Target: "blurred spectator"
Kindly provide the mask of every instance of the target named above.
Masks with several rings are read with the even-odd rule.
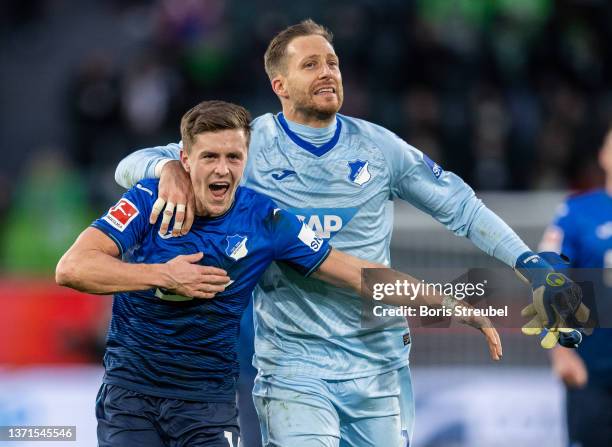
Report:
[[[83,41],[80,52],[63,69],[65,79],[70,79],[67,97],[70,113],[65,125],[73,128],[54,132],[71,138],[51,140],[60,147],[68,147],[70,159],[86,173],[90,197],[106,203],[99,193],[101,179],[123,154],[156,141],[174,141],[179,133],[175,124],[183,111],[203,98],[222,98],[244,102],[256,114],[277,107],[263,69],[262,56],[269,37],[284,26],[310,16],[328,25],[335,33],[348,95],[343,112],[384,124],[481,189],[567,188],[584,184],[594,170],[583,156],[593,150],[589,143],[612,116],[612,41],[612,3],[604,1],[546,0],[426,0],[398,1],[340,0],[332,4],[319,0],[289,4],[280,8],[272,0],[256,0],[247,3],[234,0],[174,0],[111,2],[91,0],[68,7],[63,3],[40,1],[22,3],[11,1],[1,8],[10,38],[0,45],[9,48],[20,38],[41,39],[45,23],[61,20],[74,24],[81,18],[118,21],[123,35],[80,34],[74,38]],[[39,67],[41,56],[53,62],[56,53],[23,53],[23,66]],[[6,144],[11,148],[19,143],[12,134]],[[3,95],[19,95],[19,91],[4,90]],[[64,31],[68,37],[73,29],[67,25]],[[10,107],[1,112],[8,120]]]
[[[180,77],[171,69],[165,67],[153,56],[149,57],[145,55],[129,65],[122,81],[121,92],[121,106],[125,129],[130,133],[143,137],[149,137],[161,134],[172,116],[173,107],[178,99],[182,99],[181,84]]]
[[[81,62],[70,85],[67,97],[69,102],[70,116],[74,129],[74,138],[71,147],[71,158],[78,168],[88,172],[93,168],[98,157],[107,150],[108,136],[121,132],[121,124],[119,111],[120,103],[119,77],[117,70],[116,62],[111,55],[104,52],[94,52]]]
[[[43,0],[31,0],[27,1],[15,0],[4,0],[0,5],[0,24],[0,28],[8,27],[13,28],[30,25],[43,18],[45,10],[44,4],[47,3]]]
[[[82,229],[90,223],[93,217],[86,199],[86,192],[78,172],[68,166],[59,150],[45,148],[31,155],[27,169],[15,189],[11,208],[9,210],[1,245],[2,249],[1,260],[2,270],[9,273],[47,277],[52,277],[58,260]]]
[[[381,3],[341,0],[330,5],[320,0],[277,8],[271,0],[256,0],[247,4],[233,0],[160,0],[153,3],[137,0],[107,3],[89,0],[98,12],[120,21],[128,32],[120,37],[106,36],[107,40],[127,39],[122,55],[94,36],[79,35],[88,51],[75,58],[77,70],[71,74],[69,64],[63,70],[70,81],[66,96],[70,111],[65,124],[73,128],[55,135],[69,135],[64,144],[53,138],[56,146],[69,148],[68,157],[84,174],[88,198],[105,207],[108,197],[115,195],[109,173],[119,158],[134,148],[177,139],[180,113],[201,99],[222,97],[241,101],[258,113],[277,107],[263,69],[262,56],[269,37],[284,25],[311,16],[328,24],[335,33],[348,95],[343,112],[384,124],[480,189],[512,189],[585,187],[600,175],[590,161],[594,138],[612,117],[612,46],[606,45],[612,38],[612,4],[603,1],[543,0],[498,1],[385,0]],[[11,1],[2,7],[10,30],[21,24],[37,24],[37,30],[19,29],[20,35],[40,35],[44,21],[56,20],[48,1],[35,1],[22,5]],[[87,6],[61,7],[56,14],[71,14],[70,21],[86,15]],[[24,54],[22,63],[38,67],[40,53]],[[8,138],[6,147],[17,147],[21,143]],[[8,123],[10,108],[4,108],[4,123]],[[19,91],[4,90],[2,95],[19,95]],[[42,57],[54,58],[53,51]],[[13,39],[0,45],[12,45]]]
[[[472,103],[475,128],[473,132],[473,140],[475,155],[475,188],[482,189],[501,190],[507,188],[509,181],[508,165],[506,162],[508,133],[510,126],[507,110],[500,92],[495,88],[483,85],[475,93]]]

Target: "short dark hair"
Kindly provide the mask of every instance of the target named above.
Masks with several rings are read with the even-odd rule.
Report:
[[[250,140],[251,128],[251,116],[247,109],[241,106],[228,102],[216,100],[210,101],[203,101],[184,114],[181,120],[180,130],[184,149],[188,152],[195,141],[196,135],[206,132],[212,132],[231,129],[243,130],[245,134],[248,146]]]
[[[314,35],[318,35],[323,37],[331,44],[333,44],[333,35],[330,30],[323,26],[318,24],[311,19],[307,19],[297,24],[287,27],[276,35],[271,41],[265,53],[264,58],[265,70],[269,78],[273,79],[278,73],[283,71],[285,67],[285,62],[286,50],[291,41],[298,37]]]

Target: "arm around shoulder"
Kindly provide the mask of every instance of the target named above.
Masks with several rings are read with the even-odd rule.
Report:
[[[169,160],[178,160],[180,152],[180,145],[176,143],[171,143],[165,146],[160,146],[142,149],[134,152],[130,154],[120,161],[115,172],[115,181],[121,186],[127,189],[131,188],[138,182],[147,178],[159,178],[163,164]]]

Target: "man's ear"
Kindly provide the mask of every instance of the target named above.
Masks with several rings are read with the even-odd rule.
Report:
[[[287,99],[289,95],[285,87],[286,83],[286,82],[285,78],[281,75],[277,75],[276,77],[271,80],[271,85],[274,92],[277,96]]]
[[[190,172],[190,168],[188,162],[188,156],[185,150],[183,149],[181,149],[180,154],[180,158],[181,164],[185,170],[185,171],[189,173]]]

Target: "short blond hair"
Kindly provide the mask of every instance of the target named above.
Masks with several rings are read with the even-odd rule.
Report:
[[[264,61],[265,69],[270,81],[280,73],[284,73],[286,60],[285,59],[287,46],[296,38],[304,36],[317,35],[324,37],[330,44],[333,44],[333,35],[330,30],[323,26],[318,24],[311,19],[307,19],[297,24],[287,27],[276,35],[271,41],[264,55]]]

